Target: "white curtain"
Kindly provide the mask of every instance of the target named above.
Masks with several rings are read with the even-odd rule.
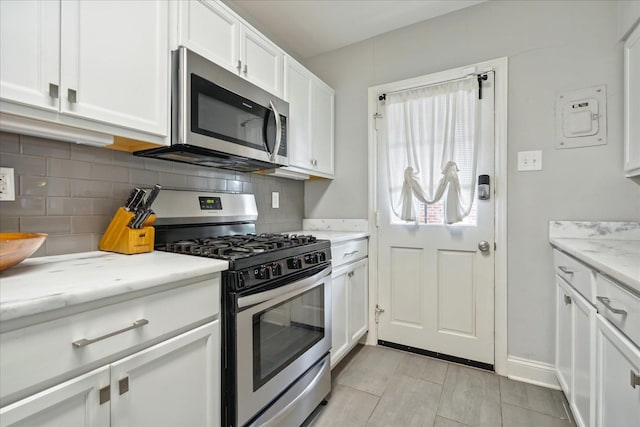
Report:
[[[479,121],[478,83],[475,76],[464,79],[387,94],[385,103],[387,168],[390,199],[393,213],[403,221],[417,221],[416,210],[417,201],[427,204],[434,204],[444,196],[445,223],[451,224],[461,221],[469,214],[474,198],[476,179],[478,129]]]

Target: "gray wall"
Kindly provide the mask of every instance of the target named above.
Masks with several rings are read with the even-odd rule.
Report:
[[[508,137],[508,350],[511,355],[549,363],[554,362],[554,291],[551,250],[547,237],[548,220],[640,220],[640,181],[623,178],[622,83],[622,45],[618,37],[618,14],[616,1],[559,1],[543,2],[491,1],[367,40],[305,61],[305,65],[336,89],[336,179],[331,182],[306,182],[305,187],[305,218],[367,218],[367,88],[373,86],[505,56],[509,56]],[[554,101],[556,93],[602,84],[607,86],[609,145],[579,149],[555,150]],[[544,171],[539,172],[516,172],[517,151],[542,150]]]
[[[293,231],[302,229],[304,190],[302,182],[253,174],[246,174],[151,159],[142,159],[127,153],[71,143],[0,132],[0,166],[15,168],[15,202],[0,201],[0,232],[42,232],[50,234],[45,243],[34,256],[53,255],[97,250],[99,241],[117,207],[124,202],[132,188],[136,186],[151,186],[157,183],[166,188],[242,192],[255,193],[259,213],[257,232]],[[280,191],[280,209],[271,209],[271,191]]]

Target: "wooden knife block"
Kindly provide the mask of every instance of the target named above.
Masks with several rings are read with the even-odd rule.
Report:
[[[119,207],[102,237],[99,243],[99,249],[103,251],[115,252],[125,254],[134,254],[152,252],[154,248],[155,229],[152,225],[156,218],[156,215],[150,215],[141,228],[137,229],[128,228],[128,225],[134,216],[132,212],[127,211],[123,207]]]

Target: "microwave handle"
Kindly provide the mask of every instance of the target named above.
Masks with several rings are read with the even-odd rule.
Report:
[[[271,162],[275,162],[277,154],[279,150],[281,142],[282,135],[281,126],[281,120],[280,115],[272,101],[270,101],[270,106],[273,111],[275,116],[276,128],[276,139],[274,149],[270,154],[270,158]],[[268,146],[267,151],[268,153]]]

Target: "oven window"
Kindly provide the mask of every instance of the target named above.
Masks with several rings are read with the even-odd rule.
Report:
[[[253,338],[254,376],[253,387],[255,391],[325,336],[324,284],[268,309],[253,316]]]

